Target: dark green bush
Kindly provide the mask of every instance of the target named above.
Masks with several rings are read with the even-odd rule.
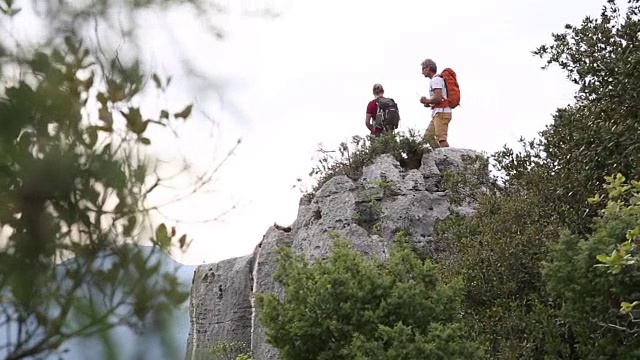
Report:
[[[445,283],[439,278],[437,266],[428,261],[420,261],[400,237],[386,261],[371,259],[348,248],[347,242],[336,236],[329,258],[310,264],[300,255],[294,255],[291,249],[284,247],[279,248],[278,268],[273,278],[283,286],[285,298],[280,300],[275,294],[257,294],[257,303],[261,310],[261,321],[267,328],[268,342],[278,349],[283,360],[324,359],[328,360],[375,359],[421,360],[426,359],[477,359],[482,357],[482,348],[476,343],[467,339],[461,322],[460,303],[460,284],[456,282]]]

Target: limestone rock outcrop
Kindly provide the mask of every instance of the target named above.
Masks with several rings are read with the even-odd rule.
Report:
[[[272,278],[276,265],[276,248],[281,245],[289,246],[311,260],[328,256],[331,242],[330,233],[336,229],[350,242],[353,248],[367,254],[381,258],[386,257],[398,231],[408,231],[415,246],[431,256],[439,256],[447,253],[447,246],[433,238],[434,222],[449,215],[451,206],[441,182],[445,171],[461,172],[466,171],[462,160],[483,155],[470,149],[441,148],[425,154],[418,169],[403,169],[395,158],[388,154],[377,157],[372,164],[365,167],[359,179],[353,180],[345,176],[336,176],[324,184],[316,193],[312,200],[301,200],[297,218],[290,227],[271,226],[252,254],[198,267],[194,273],[190,304],[191,329],[189,333],[186,360],[212,359],[211,350],[218,343],[237,344],[230,355],[248,353],[256,360],[279,360],[278,351],[267,344],[265,330],[259,320],[259,310],[253,305],[253,294],[257,292],[275,292],[281,294],[279,286]],[[466,215],[473,212],[473,202],[467,201],[455,210]],[[479,173],[488,175],[488,169],[482,169]]]

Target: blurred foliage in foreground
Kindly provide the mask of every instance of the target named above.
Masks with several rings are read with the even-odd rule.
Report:
[[[138,11],[165,6],[191,6],[199,9],[216,10],[196,0],[116,1],[66,2],[1,0],[0,5],[0,23],[19,22],[27,6],[48,26],[41,40],[34,45],[12,36],[3,25],[0,45],[0,228],[4,229],[0,243],[0,330],[7,335],[0,338],[0,354],[7,360],[15,360],[61,354],[68,340],[87,337],[103,337],[110,328],[126,326],[137,331],[152,331],[161,339],[169,323],[165,314],[188,299],[188,293],[179,283],[174,269],[164,267],[163,256],[172,247],[187,248],[188,240],[185,234],[178,234],[172,225],[153,223],[149,215],[158,208],[147,201],[150,194],[163,186],[165,179],[157,172],[158,164],[146,149],[153,141],[149,130],[171,132],[172,125],[190,119],[193,105],[151,113],[142,108],[139,100],[143,91],[165,92],[171,80],[145,71],[135,55],[122,56],[118,52],[88,45],[86,30],[93,26],[114,24],[114,11],[132,16]],[[122,28],[115,26],[111,34],[124,41],[134,38],[135,21]],[[114,346],[106,339],[102,358],[118,359]],[[211,179],[209,174],[198,178],[194,190]],[[169,340],[160,342],[180,357]],[[94,40],[101,41],[97,31]]]

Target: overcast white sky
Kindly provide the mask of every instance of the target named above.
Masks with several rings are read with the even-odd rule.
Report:
[[[397,1],[283,1],[277,2],[238,2],[235,10],[270,4],[282,11],[281,19],[267,20],[230,15],[222,19],[229,36],[224,42],[217,42],[204,38],[188,14],[171,16],[169,25],[177,34],[176,40],[183,43],[183,54],[196,60],[199,68],[227,79],[222,111],[237,106],[242,113],[218,113],[218,148],[222,155],[239,136],[243,141],[230,162],[221,171],[216,187],[220,192],[200,201],[184,202],[181,217],[194,216],[200,218],[222,211],[236,202],[240,206],[216,223],[183,225],[194,241],[186,255],[175,254],[179,260],[191,264],[201,264],[250,253],[273,222],[288,226],[296,217],[300,192],[292,187],[298,177],[306,177],[313,163],[314,152],[319,142],[334,146],[356,134],[365,135],[364,114],[373,83],[383,83],[387,94],[398,102],[402,117],[401,128],[427,129],[429,112],[419,104],[416,92],[427,94],[428,82],[421,74],[419,63],[426,57],[434,58],[440,68],[451,67],[457,72],[462,94],[462,106],[454,111],[449,138],[451,146],[493,152],[506,143],[514,145],[520,136],[531,137],[549,123],[553,112],[571,101],[574,88],[558,69],[540,70],[544,62],[529,53],[539,45],[551,42],[551,32],[560,32],[566,23],[578,23],[585,15],[598,15],[604,0],[503,0]],[[219,112],[218,104],[201,92],[197,94],[201,110]],[[155,52],[167,47],[167,43],[155,38]],[[207,150],[193,150],[194,157],[206,158]],[[185,83],[185,102],[193,94]],[[194,122],[193,129],[198,131],[203,123]]]
[[[211,223],[185,223],[178,228],[195,240],[186,254],[174,254],[177,260],[190,264],[201,264],[250,253],[273,222],[288,226],[296,217],[300,192],[292,187],[298,178],[305,178],[314,163],[312,159],[319,143],[334,147],[354,135],[365,135],[364,115],[374,82],[383,84],[386,95],[394,98],[399,105],[402,129],[417,128],[424,132],[429,122],[429,111],[420,104],[416,92],[427,95],[429,82],[421,75],[420,62],[427,57],[434,59],[440,68],[451,67],[457,72],[462,95],[460,108],[455,109],[449,132],[450,146],[492,152],[507,144],[514,145],[520,136],[530,138],[550,122],[554,110],[571,102],[574,88],[557,68],[542,72],[543,61],[530,54],[538,45],[551,43],[551,32],[561,32],[566,23],[576,24],[586,15],[598,15],[605,0],[464,0],[434,1],[330,0],[320,1],[298,0],[229,0],[231,13],[210,20],[227,30],[227,39],[218,42],[205,33],[195,17],[188,12],[176,12],[165,17],[149,16],[143,21],[145,50],[141,55],[156,67],[174,75],[170,100],[176,107],[195,99],[197,113],[184,131],[181,143],[160,143],[157,149],[166,154],[182,151],[203,167],[221,159],[240,136],[243,142],[229,161],[217,175],[216,194],[183,202],[171,212],[185,221],[208,218],[238,203],[236,208],[219,221]],[[222,83],[222,102],[213,87],[203,87],[180,76],[177,60],[181,57],[191,58],[195,67]],[[239,15],[243,11],[267,6],[282,12],[280,19],[261,19]],[[198,113],[213,115],[215,121],[214,142],[210,139],[211,121]]]

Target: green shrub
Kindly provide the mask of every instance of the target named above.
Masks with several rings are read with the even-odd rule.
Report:
[[[251,356],[246,353],[250,351],[250,347],[242,343],[236,342],[218,341],[209,351],[209,356],[206,360],[251,360]]]
[[[378,138],[369,135],[365,137],[353,136],[350,147],[346,142],[342,142],[337,150],[326,150],[321,147],[318,151],[319,155],[318,164],[314,166],[309,174],[316,182],[311,191],[304,195],[311,198],[319,188],[332,178],[339,175],[345,175],[352,179],[356,179],[361,176],[363,167],[372,163],[374,159],[383,154],[391,154],[400,164],[404,169],[416,169],[420,167],[423,154],[431,150],[430,146],[415,129],[410,129],[407,133],[399,132],[381,134]]]
[[[493,154],[492,159],[502,177],[494,179],[482,192],[479,184],[471,184],[471,192],[459,188],[465,180],[455,177],[442,179],[456,201],[474,196],[478,203],[475,214],[469,217],[452,216],[437,225],[436,235],[455,246],[456,261],[448,267],[451,276],[462,276],[465,286],[463,307],[467,324],[477,338],[488,340],[490,359],[581,359],[638,358],[636,334],[625,333],[636,329],[631,326],[632,304],[636,301],[635,262],[616,274],[607,274],[595,266],[597,255],[613,269],[625,250],[633,260],[634,244],[624,242],[631,220],[598,217],[605,204],[584,201],[594,194],[605,195],[602,187],[606,175],[616,173],[632,179],[640,178],[640,120],[638,115],[640,86],[640,59],[636,50],[640,25],[640,2],[631,0],[624,16],[614,1],[608,1],[600,16],[586,18],[577,26],[567,25],[564,32],[553,35],[553,44],[540,46],[534,53],[563,69],[570,80],[578,86],[574,104],[558,110],[538,139],[527,141],[521,139],[522,148],[519,152],[507,147]],[[628,312],[622,318],[618,314],[620,306]],[[626,329],[615,332],[615,327]]]
[[[294,255],[291,248],[279,247],[278,268],[273,278],[284,287],[285,298],[281,300],[274,294],[257,294],[257,304],[262,311],[260,319],[267,329],[267,341],[279,350],[282,360],[323,359],[402,359],[406,360],[441,359],[479,359],[482,355],[482,349],[478,344],[467,339],[460,321],[460,284],[455,282],[446,284],[440,280],[437,266],[427,261],[420,261],[401,238],[396,241],[387,260],[369,259],[364,255],[349,249],[346,241],[334,235],[331,254],[328,259],[309,264],[302,255]]]
[[[455,213],[435,225],[435,237],[451,245],[456,260],[447,262],[447,276],[462,277],[464,284],[465,293],[462,305],[465,313],[465,323],[474,339],[489,343],[490,359],[542,359],[545,355],[564,351],[561,345],[564,334],[554,321],[552,309],[547,307],[548,297],[545,293],[538,265],[546,256],[546,243],[557,238],[559,225],[549,219],[549,210],[539,192],[532,192],[494,185],[488,193],[474,191],[478,202],[473,216],[465,217]],[[452,175],[451,182],[459,183]],[[456,188],[451,188],[451,193],[456,193]]]
[[[605,187],[608,192],[608,203],[595,223],[594,232],[585,237],[567,232],[563,233],[559,242],[551,247],[549,260],[543,264],[543,274],[551,294],[562,302],[558,315],[568,323],[576,340],[576,351],[580,358],[606,358],[627,359],[640,357],[640,328],[637,314],[632,305],[636,301],[640,301],[640,270],[637,265],[638,254],[635,245],[640,236],[640,182],[625,183],[624,177],[618,174],[618,177],[609,177]],[[601,196],[591,198],[592,202],[599,201]]]

